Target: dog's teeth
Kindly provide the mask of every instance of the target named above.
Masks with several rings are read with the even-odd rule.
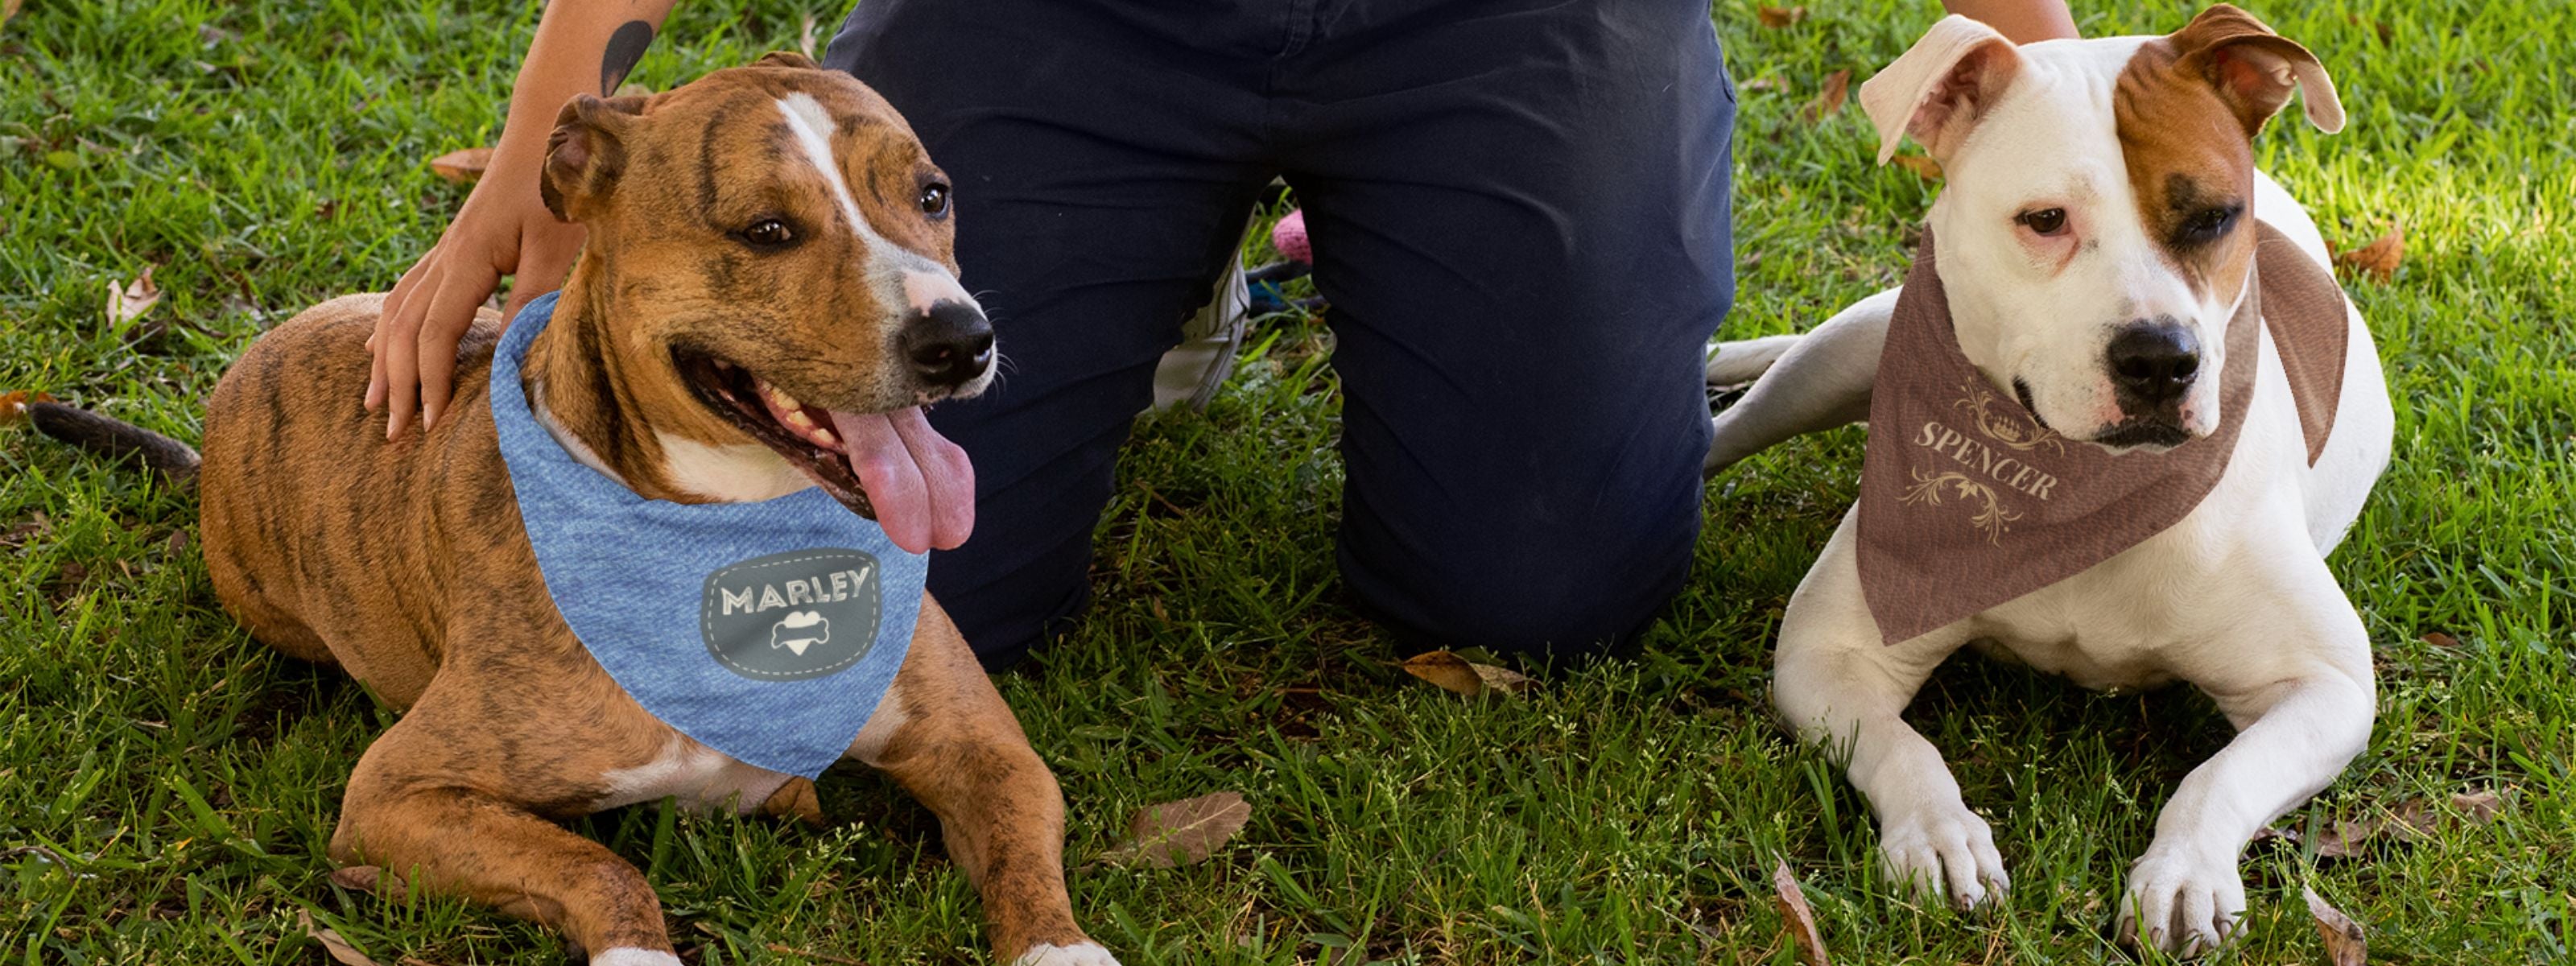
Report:
[[[828,429],[817,426],[811,429],[808,437],[817,444],[828,448],[837,445],[837,437]]]
[[[800,409],[791,409],[786,411],[785,422],[800,429],[812,430],[817,428],[813,420]]]
[[[771,384],[764,382],[758,387],[766,399],[783,411],[794,413],[801,408],[801,403],[793,397]]]

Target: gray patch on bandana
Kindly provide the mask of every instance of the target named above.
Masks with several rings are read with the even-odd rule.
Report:
[[[702,589],[701,631],[710,654],[726,668],[751,679],[778,681],[819,677],[844,669],[866,655],[877,642],[882,609],[879,563],[874,556],[854,550],[826,549],[793,552],[745,560],[710,573]]]

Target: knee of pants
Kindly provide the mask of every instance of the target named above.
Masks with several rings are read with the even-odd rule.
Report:
[[[1601,654],[1635,639],[1688,578],[1699,524],[1695,512],[1686,520],[1640,529],[1623,540],[1592,529],[1536,533],[1521,531],[1508,540],[1467,541],[1435,555],[1405,555],[1373,552],[1381,542],[1345,529],[1339,556],[1346,581],[1366,609],[1415,649],[1475,647],[1548,658],[1578,658]]]

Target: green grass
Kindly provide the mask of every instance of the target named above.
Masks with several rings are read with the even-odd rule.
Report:
[[[1318,326],[1281,318],[1211,412],[1155,419],[1139,431],[1100,533],[1099,604],[1068,645],[999,684],[1067,789],[1073,863],[1112,845],[1136,806],[1231,787],[1255,804],[1249,829],[1213,862],[1169,871],[1093,868],[1070,875],[1083,921],[1129,962],[1298,963],[1346,946],[1394,963],[1791,962],[1766,879],[1775,855],[1798,871],[1840,963],[2090,962],[2123,956],[2105,938],[2116,891],[2177,780],[2227,735],[2205,700],[2183,691],[2109,697],[1967,658],[1938,675],[1913,713],[1995,828],[2019,888],[2003,912],[1965,917],[1915,904],[1875,874],[1867,809],[1830,766],[1786,740],[1766,712],[1768,649],[1784,601],[1855,489],[1860,432],[1827,433],[1765,454],[1711,484],[1698,575],[1635,660],[1569,671],[1526,700],[1464,701],[1403,676],[1387,641],[1344,606],[1331,563],[1337,397]],[[2259,155],[2344,248],[2404,221],[2409,258],[2393,282],[2349,285],[2377,333],[2399,409],[2396,460],[2335,563],[2379,651],[2382,710],[2371,747],[2328,792],[2281,823],[2309,834],[2249,850],[2250,937],[2222,963],[2322,962],[2298,892],[2309,885],[2368,925],[2376,963],[2540,963],[2576,956],[2576,653],[2575,526],[2563,501],[2576,483],[2576,236],[2576,17],[2554,0],[2338,0],[2258,9],[2326,58],[2353,122],[2341,137],[2276,123]],[[45,390],[192,440],[214,378],[263,327],[334,293],[389,287],[463,197],[425,169],[429,156],[490,141],[535,5],[33,0],[0,31],[0,388]],[[555,962],[561,949],[545,932],[447,901],[394,905],[332,887],[322,855],[346,772],[388,717],[347,680],[273,656],[222,616],[192,548],[193,501],[14,429],[0,441],[0,962],[28,963],[320,962],[295,922],[307,910],[385,963]],[[682,947],[701,965],[778,959],[770,944],[884,963],[976,961],[981,911],[924,811],[872,774],[836,771],[823,782],[830,829],[630,807],[581,824],[650,871]],[[1883,65],[1932,19],[1930,2],[1811,3],[1812,19],[1788,31],[1756,28],[1748,2],[1714,11],[1745,92],[1738,187],[1743,293],[1730,336],[1797,329],[1898,276],[1901,234],[1934,193],[1911,173],[1870,167],[1870,136],[1856,108],[1817,126],[1794,117],[1824,73]],[[635,79],[658,88],[831,29],[841,11],[820,0],[723,0],[685,5]],[[2482,789],[2505,794],[2502,816],[2483,825],[2449,812],[2423,841],[2376,841],[2358,858],[2318,858],[2315,832],[2420,799]],[[140,341],[105,323],[103,289],[156,264],[170,331]],[[2082,2],[2087,33],[2171,30],[2192,7]]]

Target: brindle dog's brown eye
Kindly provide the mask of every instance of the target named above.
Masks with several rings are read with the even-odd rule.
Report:
[[[939,182],[930,182],[922,188],[918,200],[919,209],[926,215],[934,219],[942,217],[947,214],[951,206],[951,190],[947,184]]]
[[[2063,232],[2066,218],[2063,208],[2051,208],[2022,213],[2016,220],[2037,234],[2043,236],[2053,236]]]
[[[795,240],[794,232],[782,221],[775,219],[764,219],[753,224],[736,233],[743,241],[756,247],[775,247],[784,245]]]

